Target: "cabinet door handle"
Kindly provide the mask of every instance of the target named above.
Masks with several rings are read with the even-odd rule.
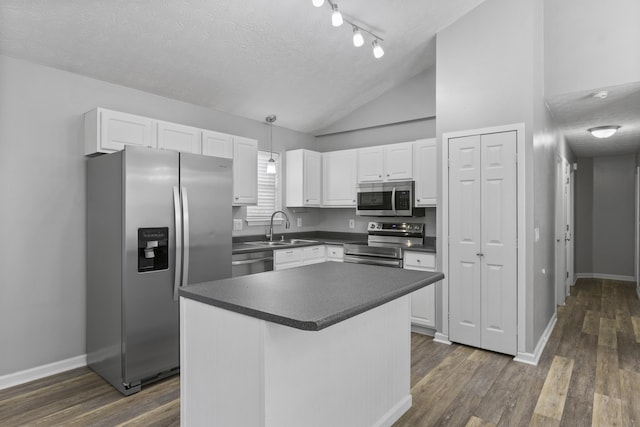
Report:
[[[380,174],[377,176],[380,178],[382,178],[382,175]]]
[[[477,253],[476,255],[480,257],[483,257],[485,255],[482,253]]]
[[[390,174],[387,174],[387,177],[390,177]]]
[[[420,199],[417,199],[417,202],[420,202]]]

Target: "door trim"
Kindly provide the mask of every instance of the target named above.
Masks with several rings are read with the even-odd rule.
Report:
[[[512,131],[516,131],[517,147],[516,157],[518,165],[517,170],[517,214],[518,218],[517,227],[517,299],[518,303],[517,312],[517,354],[526,353],[526,279],[528,275],[533,276],[532,266],[527,272],[527,257],[532,257],[533,251],[527,252],[527,242],[533,237],[527,236],[526,229],[533,229],[533,213],[527,215],[527,209],[533,209],[526,204],[527,187],[531,187],[533,193],[532,180],[527,180],[527,172],[532,170],[533,157],[532,152],[527,156],[525,152],[527,148],[525,142],[525,123],[516,123],[507,125],[443,133],[441,138],[442,154],[442,205],[440,218],[442,226],[437,229],[437,241],[441,247],[438,252],[442,254],[440,258],[440,267],[446,277],[441,282],[441,316],[439,320],[438,335],[441,340],[448,340],[449,336],[449,238],[448,234],[449,226],[449,175],[448,171],[449,157],[449,139],[481,134],[498,133]],[[525,161],[529,157],[531,166]],[[532,261],[528,265],[533,266]]]

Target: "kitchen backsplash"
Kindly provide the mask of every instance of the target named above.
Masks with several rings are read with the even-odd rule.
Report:
[[[433,208],[425,208],[425,217],[370,217],[356,216],[354,208],[308,208],[284,209],[289,217],[291,227],[286,232],[317,231],[328,231],[362,233],[367,233],[367,226],[370,221],[400,221],[425,223],[425,236],[436,236],[436,207]],[[249,226],[244,220],[246,216],[246,208],[240,207],[233,207],[233,219],[242,219],[243,230],[233,230],[233,236],[240,236],[266,234],[269,225],[257,225]],[[279,233],[285,232],[285,228],[283,224],[274,224],[274,232]],[[354,228],[349,227],[350,220],[354,220]],[[302,224],[298,227],[298,218]]]

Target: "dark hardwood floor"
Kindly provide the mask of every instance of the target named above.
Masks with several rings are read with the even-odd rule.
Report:
[[[640,306],[633,283],[606,280],[582,279],[573,288],[566,305],[558,308],[558,321],[537,367],[515,362],[511,357],[455,344],[450,346],[436,343],[429,337],[413,334],[411,378],[413,406],[394,426],[640,426]],[[124,397],[87,368],[81,368],[0,391],[0,426],[36,425],[93,426],[137,425],[170,426],[179,425],[179,376],[173,377],[147,387],[132,396]]]

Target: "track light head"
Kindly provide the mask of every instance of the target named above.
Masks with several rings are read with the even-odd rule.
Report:
[[[343,18],[338,8],[338,4],[337,3],[333,3],[332,8],[333,9],[332,16],[332,24],[334,27],[338,27],[342,25],[343,23]]]
[[[384,54],[384,50],[383,49],[379,44],[377,39],[372,42],[373,52],[374,57],[377,59],[381,58]]]
[[[324,0],[312,0],[312,2],[313,6],[318,7],[319,7],[323,6],[324,2]]]
[[[353,43],[355,47],[359,47],[363,45],[364,44],[364,40],[363,36],[358,27],[354,26],[353,27]]]

